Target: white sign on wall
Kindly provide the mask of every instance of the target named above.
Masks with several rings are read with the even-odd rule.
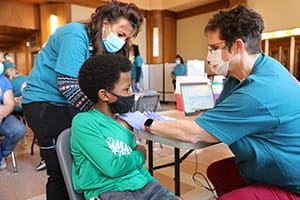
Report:
[[[157,27],[153,27],[153,57],[158,57],[159,55],[159,28]]]
[[[204,77],[205,75],[205,61],[203,60],[187,60],[187,66],[188,76],[200,76]]]

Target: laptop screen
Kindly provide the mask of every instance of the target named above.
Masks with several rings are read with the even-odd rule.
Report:
[[[209,84],[206,82],[201,82],[195,83],[180,83],[182,101],[183,105],[183,109],[185,114],[185,116],[190,116],[199,114],[200,112],[208,110],[213,108],[215,104],[213,92],[211,84]]]

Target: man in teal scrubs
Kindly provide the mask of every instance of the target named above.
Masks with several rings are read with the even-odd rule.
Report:
[[[300,175],[299,171],[300,161],[300,88],[290,73],[277,61],[261,52],[261,34],[264,28],[263,21],[260,15],[251,9],[239,6],[229,11],[219,11],[209,22],[205,29],[208,40],[208,46],[209,50],[207,59],[212,71],[220,75],[228,76],[222,92],[216,103],[216,107],[194,120],[152,121],[140,113],[130,113],[119,116],[125,120],[133,127],[139,130],[147,130],[159,135],[189,142],[223,142],[228,145],[235,157],[219,161],[208,167],[208,175],[216,190],[221,200],[240,199],[246,200],[251,199],[300,199]]]

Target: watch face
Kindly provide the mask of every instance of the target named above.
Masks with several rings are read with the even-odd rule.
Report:
[[[150,127],[152,125],[153,121],[153,119],[147,119],[144,124],[145,127]]]

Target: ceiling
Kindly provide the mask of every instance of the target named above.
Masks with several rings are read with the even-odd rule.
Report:
[[[148,8],[153,9],[169,10],[175,12],[180,12],[197,7],[203,6],[220,0],[147,0],[122,0],[125,2],[132,2],[141,8],[144,9]],[[28,38],[28,36],[33,34],[35,31],[21,28],[11,27],[0,25],[0,50],[4,51],[12,47],[17,43],[24,40],[24,38]],[[83,1],[82,6],[86,0],[5,0],[10,2],[14,1],[33,4],[37,4],[53,2],[75,2],[79,4]],[[104,2],[109,0],[88,0],[91,2]]]
[[[0,49],[3,50],[10,48],[12,46],[14,46],[14,44],[19,42],[24,41],[24,38],[27,38],[35,32],[35,31],[22,28],[11,27],[5,26],[0,26]]]

